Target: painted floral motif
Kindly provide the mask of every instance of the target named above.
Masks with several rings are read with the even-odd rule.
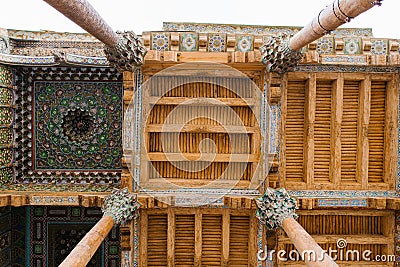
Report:
[[[333,38],[322,38],[318,40],[316,51],[320,54],[333,54],[334,52],[334,42]]]
[[[183,51],[197,51],[198,49],[198,35],[195,33],[184,33],[181,35],[180,50]]]
[[[226,50],[226,34],[209,34],[208,49],[209,52],[225,52]]]
[[[386,40],[374,39],[376,40],[372,40],[371,51],[372,54],[380,55],[384,55],[387,54],[387,42]]]
[[[89,169],[94,170],[119,169],[121,165],[121,118],[122,114],[121,107],[121,97],[122,90],[119,83],[69,82],[34,82],[35,102],[35,165],[36,170],[74,169]]]
[[[344,54],[361,54],[361,39],[359,38],[344,38]]]
[[[237,37],[236,35],[236,51],[245,52],[247,52],[253,50],[253,36],[238,35]]]
[[[164,51],[169,50],[169,34],[161,33],[152,33],[152,50]]]

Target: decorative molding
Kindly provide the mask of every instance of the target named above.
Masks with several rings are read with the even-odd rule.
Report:
[[[368,203],[367,199],[318,199],[318,206],[321,207],[368,207]]]
[[[48,205],[55,206],[60,205],[79,206],[79,197],[77,196],[38,196],[32,195],[30,196],[29,197],[29,201],[30,205]]]
[[[400,197],[400,193],[396,191],[373,191],[351,190],[342,191],[334,190],[296,190],[298,191],[292,190],[288,190],[288,193],[292,196],[298,198],[347,198],[351,199],[358,198],[381,197]]]
[[[321,63],[323,64],[327,64],[354,65],[367,65],[368,63],[368,56],[366,55],[342,55],[344,56],[338,55],[321,55]]]
[[[192,31],[202,33],[221,33],[242,34],[265,35],[276,35],[281,33],[290,34],[296,33],[302,29],[302,27],[271,26],[253,25],[225,24],[199,23],[175,22],[163,22],[163,31]],[[352,37],[356,36],[361,37],[372,37],[372,28],[342,28],[336,30],[331,33],[332,36],[338,37],[342,37],[347,36]]]

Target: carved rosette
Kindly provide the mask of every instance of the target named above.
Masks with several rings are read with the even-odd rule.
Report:
[[[282,222],[287,218],[292,218],[296,219],[298,217],[296,213],[297,204],[295,198],[291,197],[284,188],[276,189],[267,188],[267,189],[264,195],[256,199],[256,203],[258,207],[256,215],[260,222],[266,226],[270,230],[275,230],[282,227]]]
[[[134,32],[130,31],[126,31],[124,32],[117,32],[119,39],[116,45],[112,46],[106,46],[105,50],[106,56],[111,66],[115,68],[120,72],[127,71],[134,71],[144,63],[144,56],[146,55],[147,51],[142,42],[139,38]]]
[[[275,36],[271,37],[267,43],[260,48],[262,55],[262,62],[268,67],[268,71],[275,72],[282,74],[289,71],[293,70],[298,64],[302,57],[301,51],[292,50],[289,45],[290,36],[286,35],[279,36]]]
[[[102,209],[104,215],[109,216],[113,218],[115,224],[120,225],[125,224],[138,216],[138,210],[140,205],[137,200],[137,195],[129,192],[127,188],[121,190],[115,189],[110,196],[109,194],[104,200],[104,205]]]

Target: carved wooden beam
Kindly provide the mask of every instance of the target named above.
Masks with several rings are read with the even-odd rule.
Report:
[[[109,62],[111,65],[121,72],[126,71],[133,71],[138,67],[142,65],[144,61],[144,57],[147,51],[142,42],[133,32],[116,33],[112,29],[87,0],[43,0],[46,2],[72,21],[91,34],[105,44],[106,46],[105,52]]]
[[[370,9],[376,5],[381,5],[382,0],[336,0],[330,5],[329,5],[324,9],[306,26],[292,37],[284,35],[282,36],[272,37],[269,42],[261,48],[262,56],[262,60],[267,66],[270,71],[274,71],[282,73],[292,70],[298,63],[302,57],[300,50],[301,48],[336,29],[340,26],[348,22],[362,13]]]
[[[295,219],[297,218],[296,211],[296,200],[288,195],[285,189],[281,188],[276,190],[268,188],[267,189],[264,195],[256,199],[256,203],[258,207],[257,213],[256,215],[262,224],[263,224],[270,230],[275,230],[281,227],[286,233],[308,266],[313,267],[336,267],[338,266],[329,255],[327,255],[324,251]]]
[[[115,224],[119,225],[124,224],[131,220],[137,215],[137,211],[140,205],[137,200],[137,196],[130,193],[126,188],[122,190],[116,190],[110,195],[105,198],[104,201],[103,211],[104,215],[100,220],[83,238],[59,266],[64,267],[77,267],[86,266],[93,256],[98,248],[104,240]]]

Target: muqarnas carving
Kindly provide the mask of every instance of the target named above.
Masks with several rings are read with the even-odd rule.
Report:
[[[107,82],[48,82],[36,81],[34,85],[34,155],[35,170],[112,170],[121,168],[121,132],[122,122],[121,87],[119,83]]]

